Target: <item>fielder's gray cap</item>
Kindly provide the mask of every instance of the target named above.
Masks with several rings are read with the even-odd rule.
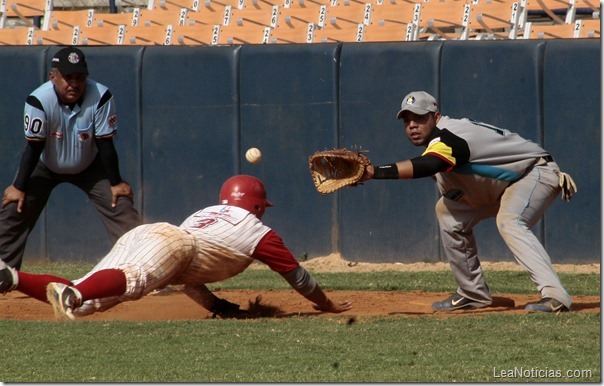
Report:
[[[423,115],[432,112],[438,112],[438,106],[435,98],[431,95],[423,91],[415,91],[408,94],[403,100],[401,105],[401,109],[397,115],[397,119],[401,119],[404,111],[410,111],[414,113],[419,115]]]
[[[69,75],[75,73],[82,73],[88,75],[88,71],[87,64],[85,60],[85,56],[83,52],[77,48],[73,47],[67,47],[58,51],[53,58],[51,62],[51,67],[56,68],[64,75]]]

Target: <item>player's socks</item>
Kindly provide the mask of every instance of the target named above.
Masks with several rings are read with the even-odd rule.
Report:
[[[74,286],[81,294],[83,300],[97,299],[114,296],[119,296],[125,293],[127,286],[127,282],[126,277],[123,271],[119,269],[107,269],[96,272],[79,284]]]
[[[16,290],[17,290],[27,295],[44,302],[48,302],[46,294],[46,288],[49,283],[54,282],[62,283],[67,285],[71,285],[71,282],[63,278],[51,275],[43,274],[32,274],[19,271],[18,273],[19,277],[19,282]]]

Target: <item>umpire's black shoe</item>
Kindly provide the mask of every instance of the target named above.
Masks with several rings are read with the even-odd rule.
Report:
[[[481,308],[489,306],[492,302],[479,302],[465,297],[455,292],[453,295],[446,299],[442,301],[433,303],[431,308],[435,311],[449,312],[460,309],[472,309]]]
[[[10,267],[0,259],[0,294],[4,294],[15,289],[18,284],[18,275],[15,269]]]
[[[566,312],[570,311],[570,308],[565,306],[564,304],[555,299],[547,297],[543,297],[539,302],[528,304],[525,308],[526,311],[531,312],[538,312],[555,313]]]

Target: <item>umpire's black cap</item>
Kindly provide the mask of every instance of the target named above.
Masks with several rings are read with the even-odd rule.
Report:
[[[76,73],[82,73],[88,75],[88,69],[84,53],[76,47],[67,47],[58,51],[53,58],[51,64],[51,68],[57,68],[64,76]]]

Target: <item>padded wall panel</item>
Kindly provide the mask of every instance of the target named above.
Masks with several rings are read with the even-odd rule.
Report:
[[[455,118],[465,117],[481,121],[517,132],[528,139],[541,143],[543,134],[542,109],[542,87],[541,72],[544,45],[544,41],[446,41],[443,47],[441,69],[441,91],[439,96],[435,96],[439,101],[442,114]],[[474,228],[480,255],[483,260],[513,260],[513,256],[500,236],[493,219],[486,219]],[[543,221],[532,229],[539,238],[543,238]]]
[[[412,89],[425,89],[441,99],[443,113],[456,117],[467,116],[509,128],[545,144],[562,168],[576,178],[580,191],[569,205],[557,199],[537,228],[555,262],[598,262],[601,258],[601,175],[600,40],[501,42],[417,42],[402,44],[299,45],[218,47],[83,47],[90,59],[91,77],[109,85],[118,103],[120,134],[116,140],[124,176],[132,184],[146,220],[178,223],[195,209],[217,202],[218,189],[225,178],[240,171],[263,178],[276,207],[268,210],[265,220],[279,232],[297,256],[307,252],[310,258],[339,250],[352,261],[436,261],[439,247],[434,209],[436,191],[432,180],[398,181],[374,181],[326,197],[315,192],[307,167],[307,156],[319,148],[363,146],[376,165],[416,156],[420,150],[407,143],[401,123],[394,118],[403,96]],[[58,187],[30,238],[25,259],[43,258],[87,260],[105,252],[109,244],[97,214],[82,193],[68,185]],[[12,181],[24,143],[21,128],[23,104],[27,95],[47,78],[48,55],[55,47],[1,47],[0,120],[4,140],[0,144],[0,174],[3,188]],[[483,259],[512,259],[496,230],[491,219],[475,229]],[[252,145],[262,148],[266,160],[257,166],[243,162],[243,152]],[[51,245],[49,257],[46,250],[47,226]],[[386,237],[376,237],[385,230]]]
[[[332,234],[335,224],[334,196],[322,196],[314,190],[308,167],[308,156],[318,149],[329,148],[336,146],[337,114],[337,77],[339,46],[326,44],[293,45],[262,45],[244,46],[241,52],[240,75],[241,135],[240,158],[243,162],[241,172],[259,177],[265,182],[269,199],[276,207],[267,209],[263,220],[277,231],[297,258],[306,254],[311,257],[327,255],[332,252]],[[253,166],[245,161],[244,156],[246,149],[253,146],[260,148],[263,153],[263,161]]]
[[[164,221],[179,224],[190,214],[203,207],[218,203],[219,190],[223,181],[238,171],[239,148],[238,143],[238,95],[237,76],[239,47],[149,47],[144,50],[142,72],[142,141],[143,209],[146,222]]]
[[[369,151],[367,154],[375,165],[391,163],[419,156],[425,149],[414,147],[407,139],[402,121],[396,119],[403,97],[413,90],[424,90],[437,94],[439,90],[439,67],[442,42],[418,42],[402,44],[395,43],[373,44],[344,44],[342,49],[340,79],[340,123],[339,146],[350,148],[358,144]],[[434,209],[437,197],[435,184],[430,178],[404,181],[384,180],[370,181],[359,187],[342,190],[339,194],[340,199],[339,222],[340,249],[345,259],[355,261],[392,262],[439,261],[438,230]]]
[[[544,122],[545,144],[562,170],[572,175],[578,186],[578,192],[569,204],[557,199],[546,215],[546,245],[553,261],[562,263],[581,262],[601,262],[601,206],[602,195],[601,186],[602,171],[601,166],[601,102],[601,41],[597,40],[552,40],[547,43],[543,70],[544,82]]]
[[[140,93],[140,72],[143,47],[83,47],[89,69],[89,77],[107,86],[115,98],[118,118],[118,135],[114,138],[120,162],[121,177],[130,183],[135,194],[135,206],[140,212],[142,192],[140,169],[141,165],[140,132],[141,128],[140,115],[141,106]],[[84,261],[97,261],[111,249],[113,242],[108,236],[101,219],[89,198],[77,187],[67,184],[62,184],[55,189],[48,204],[48,255],[53,260],[70,259]],[[48,52],[49,61],[59,47],[51,47]]]
[[[48,79],[46,63],[46,54],[47,48],[43,47],[23,46],[16,47],[4,46],[0,50],[0,91],[0,129],[2,133],[2,139],[0,143],[0,188],[2,192],[12,182],[19,165],[22,150],[25,145],[25,141],[23,129],[23,115],[25,100],[32,91]],[[46,246],[45,242],[46,230],[46,210],[41,215],[37,224],[30,235],[25,252],[24,260],[46,258]]]

